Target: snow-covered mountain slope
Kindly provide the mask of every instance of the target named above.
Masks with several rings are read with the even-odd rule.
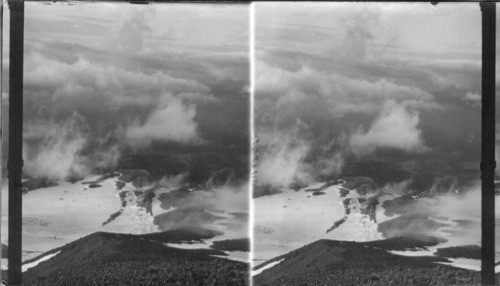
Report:
[[[439,241],[431,241],[427,242],[408,238],[393,238],[391,239],[368,242],[352,242],[329,240],[318,240],[286,254],[275,258],[258,267],[252,272],[254,285],[337,285],[480,285],[480,272],[463,269],[458,269],[438,263],[448,263],[447,259],[440,257],[408,257],[393,254],[385,250],[411,245],[421,247],[434,244]]]
[[[170,193],[182,186],[161,186],[140,178],[130,179],[130,175],[126,177],[112,174],[108,176],[93,176],[74,183],[64,182],[58,182],[58,185],[30,190],[23,195],[23,261],[37,256],[51,249],[60,247],[89,234],[100,231],[117,233],[138,234],[152,233],[184,226],[177,223],[178,213],[171,217],[167,214],[181,208],[181,200],[183,204],[189,203],[190,208],[184,209],[180,214],[193,217],[201,217],[210,216],[214,218],[208,221],[203,221],[193,227],[203,227],[217,231],[221,234],[216,238],[203,242],[205,248],[209,248],[214,241],[237,239],[248,237],[248,228],[246,222],[248,215],[246,208],[226,202],[215,206],[206,204],[206,199],[217,200],[218,192],[228,192],[231,197],[231,190],[221,189],[207,189],[199,188],[195,191],[190,191],[180,199],[176,197],[168,197],[169,203],[166,207],[162,195]],[[2,207],[2,243],[7,244],[8,231],[7,226],[8,211]],[[3,203],[8,200],[7,188],[3,188]],[[239,252],[233,255],[241,260],[244,255]]]
[[[341,225],[333,231],[327,233],[334,223],[345,216],[345,207],[343,203],[344,198],[340,194],[340,185],[332,185],[321,192],[325,194],[315,195],[304,190],[318,188],[324,184],[319,183],[297,191],[285,189],[282,193],[261,197],[254,199],[254,247],[255,251],[254,258],[256,263],[261,262],[286,253],[312,242],[324,238],[338,240],[367,241],[382,238],[382,234],[377,231],[377,225],[366,215],[362,214],[358,211],[353,211]],[[352,197],[358,196],[354,193]]]
[[[95,176],[72,184],[68,182],[60,182],[59,185],[30,191],[23,196],[23,260],[36,256],[50,249],[59,247],[81,237],[97,231],[121,232],[138,234],[156,231],[157,227],[153,223],[153,218],[135,204],[125,208],[121,218],[117,217],[115,222],[103,225],[110,215],[120,208],[121,204],[119,193],[116,189],[116,178],[110,178],[100,182],[98,187],[90,188],[88,184],[82,183],[95,180],[100,176]],[[2,231],[2,241],[6,241],[7,231]]]
[[[141,235],[121,234],[102,232],[97,232],[50,251],[25,262],[23,267],[28,268],[23,275],[23,282],[29,285],[38,284],[42,278],[49,285],[104,285],[107,280],[112,285],[120,285],[130,283],[134,285],[167,285],[178,283],[185,285],[196,285],[214,283],[214,285],[246,285],[248,264],[226,259],[226,253],[216,249],[179,249],[166,246],[167,243],[193,242],[216,236],[217,232],[204,229],[180,229],[157,233]]]
[[[263,196],[254,199],[255,218],[254,216],[254,265],[258,265],[320,239],[363,242],[383,239],[395,236],[429,235],[442,239],[435,245],[419,248],[399,249],[391,253],[407,256],[438,256],[435,252],[442,248],[458,247],[470,245],[479,246],[480,242],[479,228],[480,228],[479,198],[477,189],[461,195],[456,194],[422,198],[415,196],[407,196],[403,198],[401,192],[393,191],[389,188],[359,191],[346,189],[345,184],[329,185],[321,182],[298,190],[283,189],[273,195]],[[446,263],[458,267],[476,270],[481,261],[476,257],[452,257]],[[387,211],[384,202],[392,200],[391,210]]]

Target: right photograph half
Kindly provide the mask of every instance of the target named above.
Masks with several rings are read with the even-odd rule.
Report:
[[[253,246],[253,285],[480,285],[481,281],[481,48],[481,10],[477,3],[322,3],[262,3],[254,3],[255,30],[254,81],[254,131]]]

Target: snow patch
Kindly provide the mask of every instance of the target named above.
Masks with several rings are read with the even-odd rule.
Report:
[[[344,198],[340,197],[340,185],[333,185],[323,190],[324,194],[315,196],[310,192],[305,192],[305,189],[322,187],[323,183],[318,183],[297,191],[291,190],[285,190],[281,193],[269,196],[265,196],[254,199],[254,261],[268,260],[284,254],[320,239],[363,241],[382,239],[382,234],[378,232],[377,224],[366,215],[362,214],[358,211],[351,211],[346,221],[336,229],[328,233],[325,232],[337,221],[345,216],[345,211],[343,203]],[[348,198],[358,197],[357,193],[353,192]]]
[[[472,270],[477,271],[481,271],[481,260],[476,259],[462,258],[446,258],[452,262],[435,262],[438,263],[448,265],[460,268]]]
[[[48,260],[60,253],[62,251],[58,251],[58,252],[51,254],[46,255],[35,261],[28,263],[22,265],[22,272],[24,272],[31,268],[36,266],[40,263],[44,261]]]
[[[283,257],[283,259],[276,261],[270,263],[260,268],[251,271],[251,276],[255,276],[259,274],[265,270],[269,269],[277,265],[286,259],[284,259]]]
[[[179,249],[190,249],[188,250],[197,249],[209,249],[208,246],[208,244],[204,243],[164,243],[166,246]]]
[[[23,226],[23,253],[23,260],[30,259],[40,254],[64,245],[85,236],[98,231],[139,234],[149,233],[157,231],[157,227],[154,223],[154,218],[142,208],[135,207],[131,204],[127,204],[123,213],[110,223],[102,227],[102,223],[108,219],[110,215],[121,208],[121,201],[118,195],[121,191],[135,189],[129,183],[121,190],[116,190],[117,178],[109,178],[99,183],[100,187],[92,188],[82,183],[96,180],[101,176],[92,176],[73,184],[66,182],[60,182],[59,185],[41,189],[23,195],[23,216],[49,222],[45,225],[37,224],[28,224]],[[2,208],[2,242],[8,235],[7,222],[8,214],[6,208]],[[2,198],[9,198],[5,185],[2,189]],[[2,200],[3,207],[6,200]]]
[[[231,260],[236,261],[247,263],[249,262],[249,254],[248,252],[238,251],[225,251],[223,252],[227,254],[227,256],[215,255],[211,255],[214,257],[223,258]]]
[[[435,256],[434,253],[436,251],[426,250],[418,250],[412,251],[414,250],[410,250],[406,251],[388,251],[388,252],[396,255],[407,256],[415,257],[426,256]]]
[[[249,254],[248,252],[240,251],[221,251],[223,252],[228,255],[227,256],[219,255],[211,255],[212,257],[216,257],[226,259],[242,262],[247,263],[249,262]],[[174,243],[164,243],[166,246],[179,249],[186,249],[190,250],[197,249],[201,249],[212,250],[207,243],[182,243],[178,244]]]

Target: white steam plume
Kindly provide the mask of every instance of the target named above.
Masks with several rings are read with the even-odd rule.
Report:
[[[83,177],[89,174],[90,170],[86,165],[86,159],[80,155],[87,142],[87,137],[79,130],[83,119],[76,112],[69,120],[63,123],[51,123],[48,125],[29,126],[25,138],[37,140],[35,144],[23,144],[23,151],[25,164],[24,169],[27,174],[38,177],[45,177],[63,180],[70,176],[74,176]]]

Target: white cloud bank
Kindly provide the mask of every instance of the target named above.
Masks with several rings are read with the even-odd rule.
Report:
[[[45,123],[28,125],[25,134],[25,138],[29,140],[31,139],[42,140],[35,146],[27,144],[23,145],[23,151],[25,164],[24,167],[26,173],[32,176],[53,178],[62,180],[70,176],[76,176],[81,177],[89,174],[86,159],[80,154],[87,143],[87,138],[81,131],[81,126],[84,124],[81,117],[75,113],[66,123]]]
[[[418,127],[419,121],[419,114],[410,112],[402,105],[397,104],[393,101],[388,101],[384,106],[376,119],[372,122],[371,126],[367,132],[360,130],[353,133],[350,138],[350,145],[356,153],[369,153],[378,148],[389,148],[398,149],[406,151],[421,152],[428,150],[421,137],[421,131]]]
[[[481,102],[481,95],[477,93],[467,92],[463,98],[464,101],[475,102]]]
[[[310,143],[300,137],[300,129],[307,128],[302,121],[297,121],[296,126],[290,130],[282,132],[278,132],[260,133],[258,139],[262,141],[261,146],[257,146],[256,154],[258,154],[257,171],[256,177],[259,182],[265,184],[269,184],[277,186],[287,186],[296,182],[311,182],[313,178],[310,173],[310,168],[305,161],[311,149]]]
[[[198,133],[198,126],[194,119],[196,114],[195,106],[185,104],[178,98],[169,94],[165,94],[160,101],[156,109],[151,113],[143,124],[136,122],[130,126],[126,132],[126,137],[133,143],[144,144],[148,144],[152,141],[175,142],[190,144],[199,144],[203,142]]]

